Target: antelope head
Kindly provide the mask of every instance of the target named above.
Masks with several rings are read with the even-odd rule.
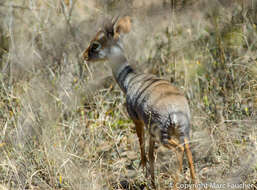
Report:
[[[109,59],[116,56],[121,52],[123,52],[123,46],[120,39],[122,35],[127,33],[130,32],[131,26],[131,24],[130,17],[126,16],[125,17],[118,19],[113,19],[112,21],[108,21],[104,24],[103,28],[100,29],[95,36],[91,41],[87,49],[84,51],[83,55],[83,59],[89,62],[100,61],[108,60]]]

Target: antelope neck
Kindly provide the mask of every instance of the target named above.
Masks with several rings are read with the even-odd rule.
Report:
[[[113,75],[116,81],[124,93],[126,93],[127,92],[128,84],[131,78],[131,77],[135,75],[135,72],[133,68],[129,65],[127,60],[125,56],[122,54],[118,55],[120,56],[116,56],[110,60],[111,62],[111,66]]]

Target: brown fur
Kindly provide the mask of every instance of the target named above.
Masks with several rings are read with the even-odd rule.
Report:
[[[151,179],[152,185],[155,186],[154,179],[154,144],[158,141],[168,148],[176,151],[178,159],[178,168],[182,172],[184,150],[186,150],[186,154],[189,162],[191,176],[193,183],[196,183],[195,174],[192,156],[188,143],[190,127],[190,112],[187,100],[181,92],[167,81],[148,74],[138,74],[128,65],[126,57],[124,56],[122,47],[120,44],[120,35],[129,32],[131,27],[130,17],[125,17],[115,22],[110,22],[104,26],[104,28],[97,33],[84,53],[84,59],[88,61],[96,61],[100,59],[109,60],[115,80],[126,95],[126,105],[129,116],[135,124],[136,130],[140,145],[141,155],[141,161],[140,165],[145,169],[147,165],[147,160],[145,150],[145,129],[146,127],[150,134],[149,147],[149,153],[148,151]]]

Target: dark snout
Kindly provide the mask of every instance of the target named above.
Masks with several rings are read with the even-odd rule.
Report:
[[[89,61],[89,47],[83,52],[82,57],[82,59],[85,61]]]

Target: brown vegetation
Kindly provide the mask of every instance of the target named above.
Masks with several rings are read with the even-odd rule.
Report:
[[[138,167],[140,159],[137,137],[124,107],[124,96],[112,79],[108,65],[103,63],[85,65],[80,59],[82,51],[88,44],[90,39],[106,17],[129,14],[132,18],[133,31],[125,40],[127,55],[132,65],[143,72],[149,72],[170,80],[184,91],[189,101],[192,114],[192,131],[190,143],[194,157],[198,183],[227,184],[226,189],[232,189],[233,184],[252,184],[251,189],[257,188],[257,177],[257,130],[257,6],[254,0],[244,1],[191,0],[185,1],[162,1],[108,0],[86,1],[78,0],[68,1],[37,0],[39,1],[1,0],[0,5],[0,156],[0,189],[120,189],[147,189],[149,182]],[[176,166],[175,155],[158,145],[156,166],[157,186],[161,189],[169,189],[173,181],[170,175]],[[180,177],[184,185],[190,181],[190,172],[184,163],[184,174]],[[218,189],[218,186],[210,186],[206,189]]]

